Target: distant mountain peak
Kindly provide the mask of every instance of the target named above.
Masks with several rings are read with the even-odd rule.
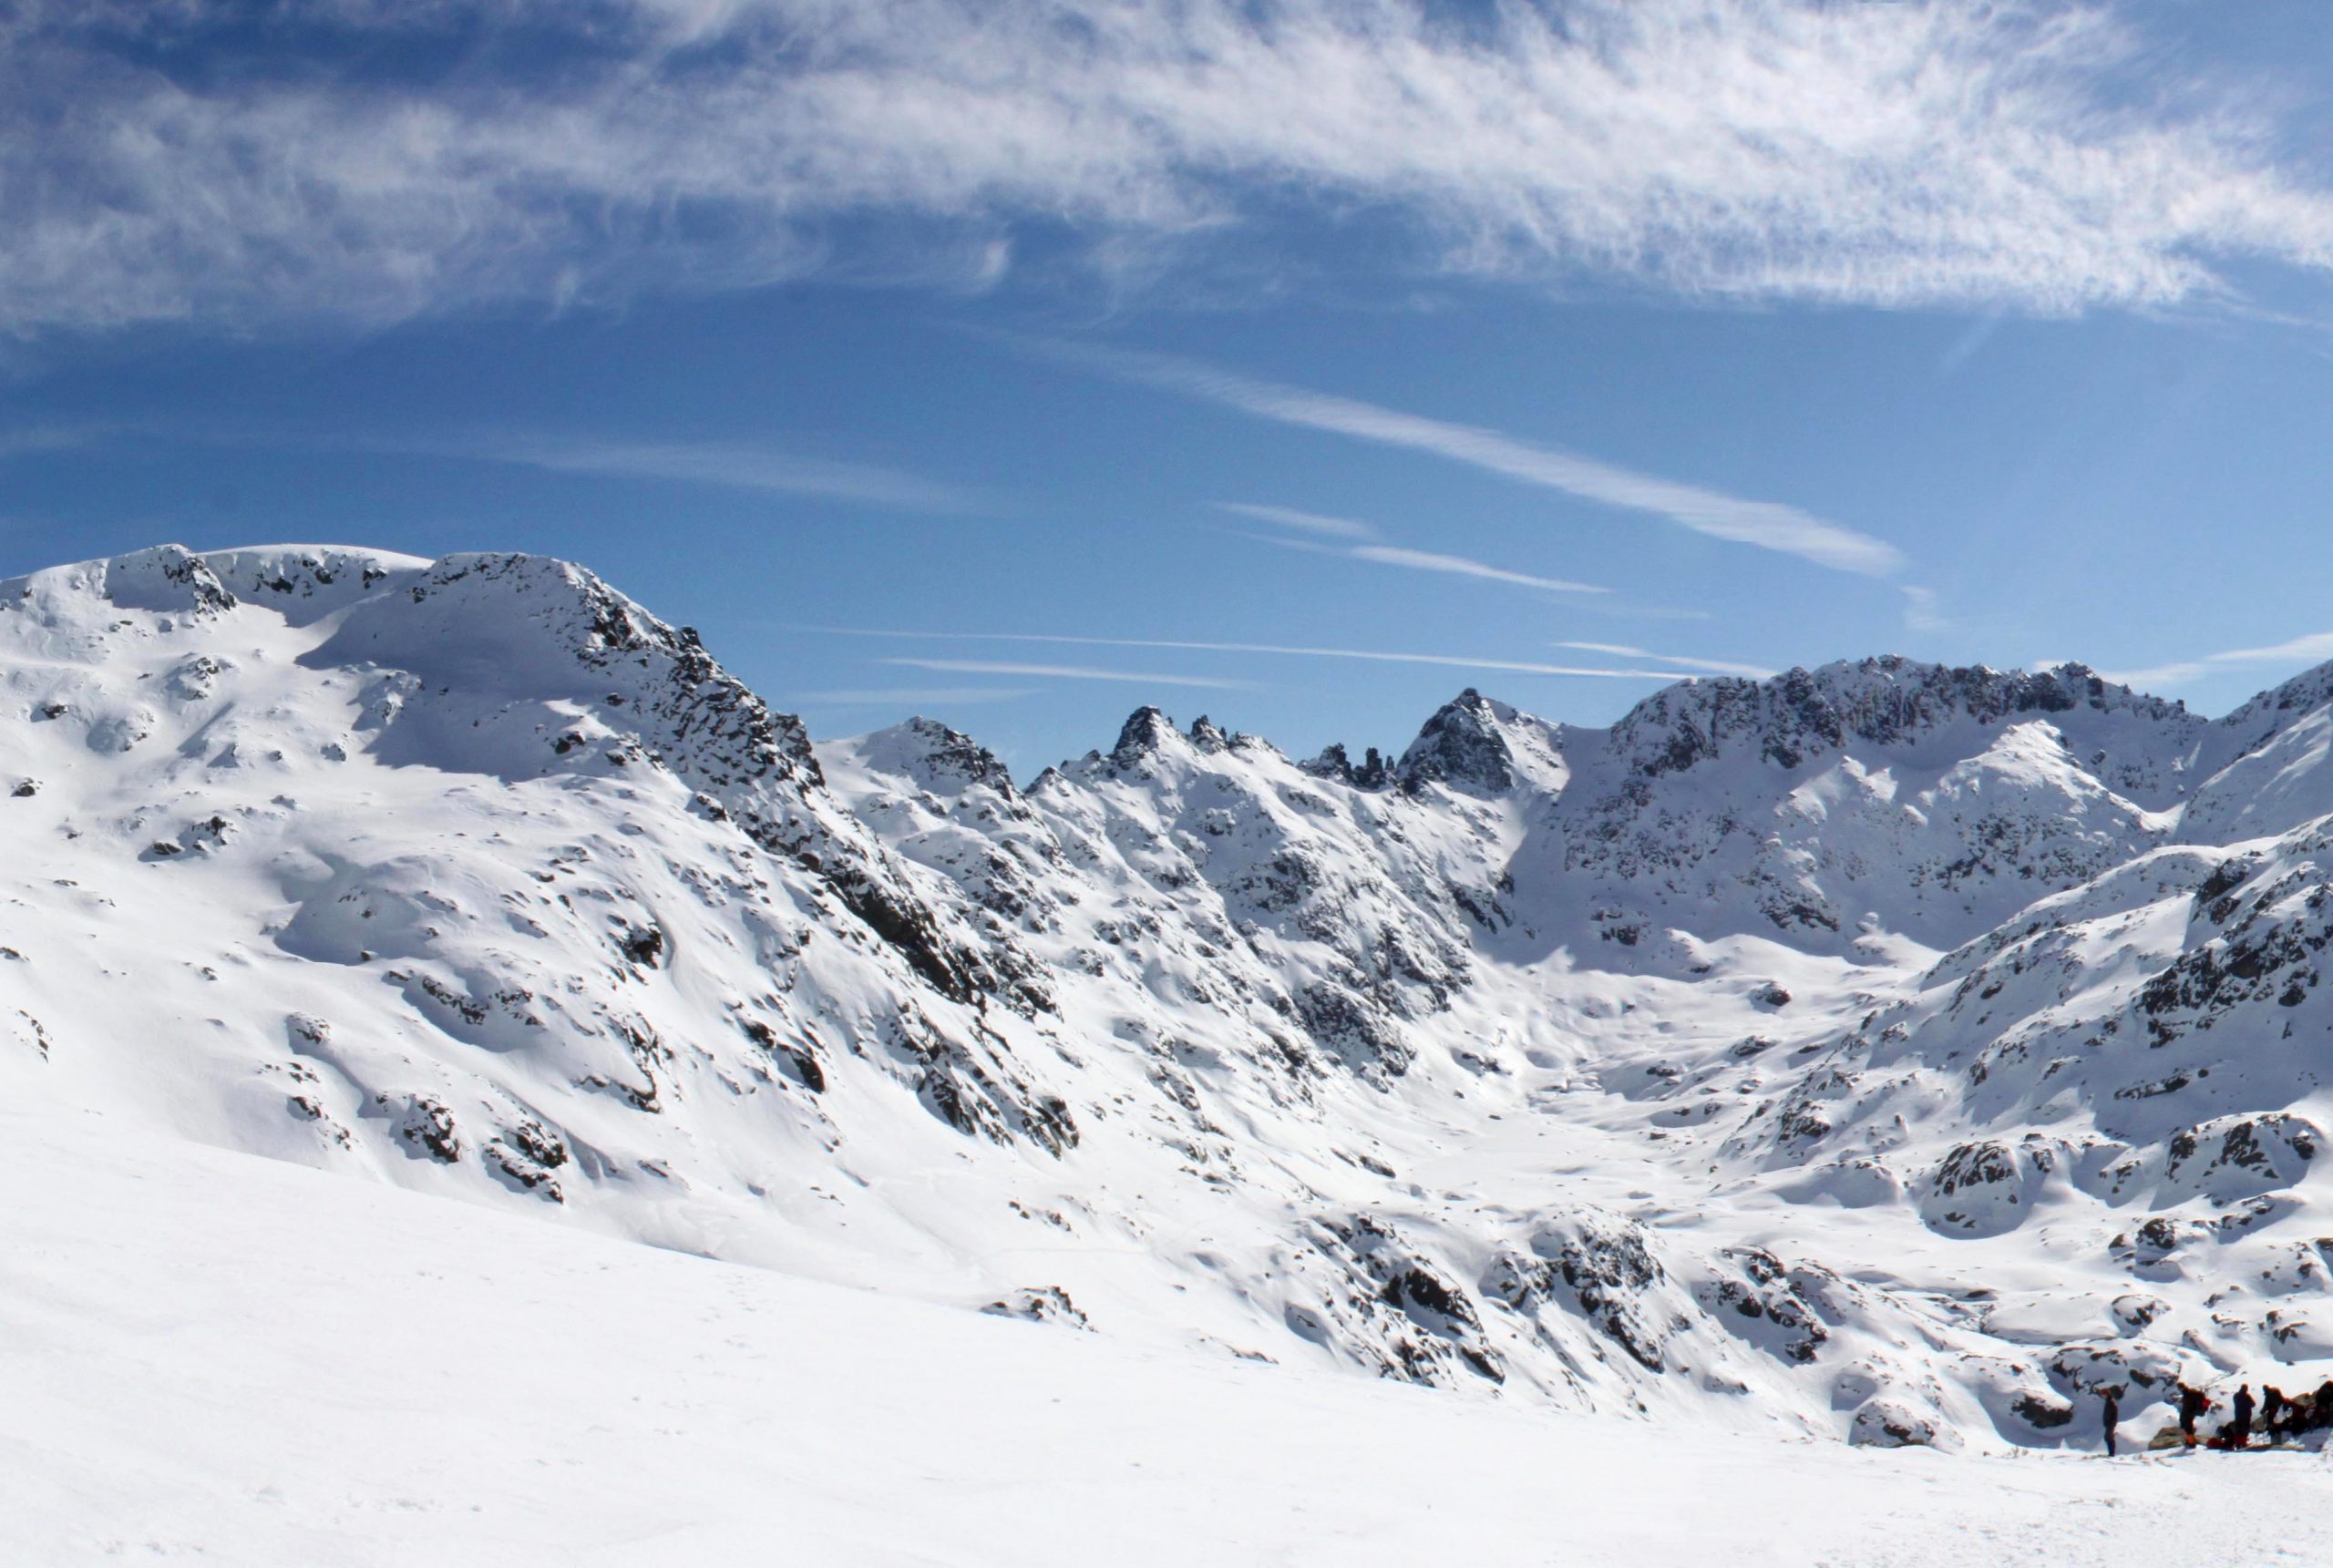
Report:
[[[918,716],[864,738],[861,743],[869,765],[900,772],[925,787],[950,793],[970,786],[988,787],[1010,801],[1018,794],[1006,764],[971,737],[937,720]]]
[[[124,609],[189,612],[200,617],[218,616],[237,607],[237,597],[221,583],[208,561],[178,544],[167,544],[115,558],[104,565],[104,594],[114,605]]]
[[[1684,682],[1653,693],[1625,715],[1613,731],[1648,776],[1677,772],[1723,754],[1748,753],[1783,769],[1835,752],[1853,739],[1881,746],[1906,744],[1957,721],[1989,725],[2025,716],[2051,717],[2081,710],[2123,713],[2163,726],[2201,727],[2181,702],[2135,693],[2074,662],[2038,671],[1997,671],[1983,665],[1955,667],[1886,655],[1806,669],[1801,666],[1766,679],[1717,678]]]
[[[1181,735],[1171,719],[1160,708],[1146,704],[1134,712],[1125,723],[1110,755],[1121,764],[1133,764],[1161,751],[1181,739]]]
[[[1516,783],[1515,756],[1501,726],[1515,718],[1516,711],[1469,687],[1431,716],[1397,765],[1403,787],[1413,790],[1432,782],[1497,794],[1506,792]]]
[[[1307,774],[1335,780],[1363,791],[1377,791],[1389,787],[1394,779],[1393,766],[1375,746],[1367,747],[1362,763],[1353,764],[1343,743],[1332,742],[1312,759],[1300,764]]]

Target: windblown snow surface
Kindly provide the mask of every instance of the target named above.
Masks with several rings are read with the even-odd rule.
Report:
[[[256,1562],[559,1561],[1079,1562],[1118,1560],[1389,1561],[1460,1548],[1498,1562],[1994,1563],[2012,1540],[2103,1563],[2174,1539],[2326,1560],[2326,1480],[2315,1454],[2098,1462],[2100,1394],[2117,1389],[2133,1446],[2162,1425],[2171,1378],[2311,1389],[2333,1370],[2333,1219],[2320,1178],[2332,1041],[2333,666],[2211,723],[2071,666],[2023,674],[1879,660],[1662,691],[1608,731],[1555,725],[1465,692],[1400,753],[1290,759],[1261,740],[1139,711],[1113,745],[1021,784],[971,739],[927,720],[819,747],[673,629],[579,568],[539,557],[166,548],[0,583],[0,1103],[6,1105],[0,1557],[44,1563],[126,1553]]]

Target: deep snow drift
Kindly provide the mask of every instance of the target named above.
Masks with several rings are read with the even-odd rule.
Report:
[[[2027,675],[1877,661],[1660,692],[1608,732],[1552,724],[1467,692],[1399,754],[1289,759],[1263,741],[1141,710],[1115,743],[1021,785],[971,740],[929,721],[820,747],[725,673],[698,641],[560,561],[284,547],[196,556],[171,547],[0,585],[0,1096],[83,1129],[90,1159],[158,1160],[189,1139],[671,1249],[1046,1325],[1032,1344],[1091,1333],[1117,1350],[1437,1385],[1450,1410],[1588,1410],[1687,1428],[1984,1450],[2096,1446],[2099,1393],[2119,1389],[2131,1437],[2153,1431],[2171,1377],[2312,1387],[2333,1369],[2322,1148],[2333,1012],[2316,958],[2333,930],[2333,672],[2313,672],[2214,723],[2069,667]],[[999,1340],[985,1329],[891,1349],[950,1378]]]

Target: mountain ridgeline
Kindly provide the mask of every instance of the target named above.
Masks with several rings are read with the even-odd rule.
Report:
[[[2215,722],[2070,665],[2027,674],[1878,659],[1663,689],[1607,730],[1551,723],[1469,690],[1429,717],[1406,750],[1290,759],[1261,739],[1140,709],[1113,743],[1021,783],[971,739],[929,719],[823,744],[725,671],[709,649],[576,566],[543,558],[286,547],[197,554],[168,546],[0,585],[0,1085],[135,1139],[185,1136],[682,1249],[1257,1362],[1319,1359],[1475,1397],[1948,1447],[2085,1443],[2104,1389],[2135,1417],[2174,1378],[2333,1358],[2333,1226],[2316,1175],[2333,1062],[2333,666],[2306,674]]]

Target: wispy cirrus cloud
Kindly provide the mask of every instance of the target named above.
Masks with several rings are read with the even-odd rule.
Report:
[[[1033,688],[948,687],[896,687],[813,691],[796,694],[790,701],[805,705],[848,707],[928,704],[964,705],[1016,700],[1033,694]]]
[[[1905,601],[1902,613],[1905,629],[1914,631],[1934,631],[1950,629],[1953,623],[1944,610],[1941,599],[1935,589],[1917,585],[1904,585],[1901,589]]]
[[[35,425],[0,432],[0,460],[84,447],[93,444],[108,432],[106,427],[92,425]]]
[[[2306,635],[2271,645],[2224,651],[2208,655],[2211,663],[2260,663],[2300,661],[2318,662],[2333,657],[2333,631]]]
[[[1046,633],[934,632],[857,627],[807,626],[796,629],[832,636],[971,642],[1002,642],[1354,661],[1557,676],[1669,681],[1694,678],[1706,671],[1659,667],[1600,667],[1431,652],[1237,641],[1118,638]],[[1034,673],[1056,667],[894,658],[881,661],[928,668],[1007,673],[1017,671]],[[1163,683],[1209,684],[1203,681],[1127,675],[1126,679],[1157,679]]]
[[[426,431],[322,432],[302,425],[207,423],[197,420],[116,426],[116,431],[175,442],[235,447],[281,446],[319,451],[422,456],[524,467],[550,473],[661,481],[833,500],[888,509],[940,515],[971,515],[993,509],[993,498],[976,488],[940,481],[879,465],[800,454],[769,440],[645,440],[576,432],[479,431],[455,436]],[[0,435],[0,458],[16,449],[8,435]]]
[[[2136,669],[2098,672],[2106,681],[2143,692],[2178,686],[2211,671],[2212,666],[2203,661],[2183,661]],[[2043,661],[2036,662],[2044,668],[2052,661]]]
[[[1375,528],[1361,521],[1279,506],[1239,502],[1217,502],[1217,509],[1255,520],[1288,528],[1316,536],[1350,540],[1375,540],[1379,536]]]
[[[1587,641],[1567,641],[1555,645],[1565,649],[1647,661],[1693,671],[1763,680],[1776,672],[1769,668],[1739,662],[1710,660],[1667,653],[1657,653],[1629,645]]]
[[[1601,586],[1523,572],[1448,553],[1421,550],[1379,542],[1381,537],[1372,527],[1354,520],[1283,507],[1239,503],[1218,503],[1218,509],[1301,530],[1314,538],[1293,538],[1266,533],[1243,533],[1247,537],[1281,547],[1342,557],[1371,563],[1566,594],[1606,594],[1611,590]],[[1322,537],[1343,542],[1333,544],[1321,542]]]
[[[1546,577],[1504,569],[1459,556],[1391,546],[1369,545],[1353,548],[1349,553],[1355,559],[1374,563],[1445,575],[1452,575],[1554,592],[1578,594],[1602,594],[1611,591],[1606,587]]]
[[[279,7],[256,29],[232,7],[127,0],[22,0],[0,15],[0,178],[11,224],[0,258],[0,330],[103,329],[145,321],[385,320],[490,301],[613,301],[642,291],[730,289],[840,268],[979,289],[1008,272],[1023,233],[1066,234],[1096,268],[1131,255],[1152,274],[1283,238],[1290,223],[1389,220],[1393,268],[1545,281],[1598,280],[1695,298],[1962,305],[2052,313],[2229,297],[2241,265],[2333,266],[2333,202],[2319,174],[2279,163],[2272,93],[2217,91],[2145,51],[2146,35],[2108,5],[2074,1],[1578,0],[1456,8],[1412,0],[445,0]],[[868,215],[917,232],[909,256],[870,256],[850,238]]]
[[[487,438],[433,448],[450,455],[560,473],[654,479],[793,496],[816,497],[896,509],[934,513],[968,513],[982,509],[987,503],[977,492],[878,466],[802,456],[772,446],[745,442],[645,442],[524,435]]]
[[[1657,516],[1703,535],[1792,555],[1824,566],[1872,577],[1888,577],[1906,564],[1902,553],[1887,542],[1784,504],[1744,498],[1639,472],[1477,426],[1435,419],[1345,397],[1257,379],[1175,356],[1048,341],[1028,343],[1031,352],[1277,422],[1426,454],[1623,510]]]
[[[2106,680],[2137,688],[2178,686],[2204,676],[2245,667],[2282,664],[2308,666],[2333,660],[2333,631],[2304,635],[2274,644],[2208,653],[2198,658],[2140,669],[2102,673]]]
[[[1026,676],[1073,680],[1125,682],[1153,685],[1232,690],[1252,689],[1254,682],[1243,680],[1155,673],[1095,667],[1028,662],[894,657],[879,661],[888,665],[951,672]]]

